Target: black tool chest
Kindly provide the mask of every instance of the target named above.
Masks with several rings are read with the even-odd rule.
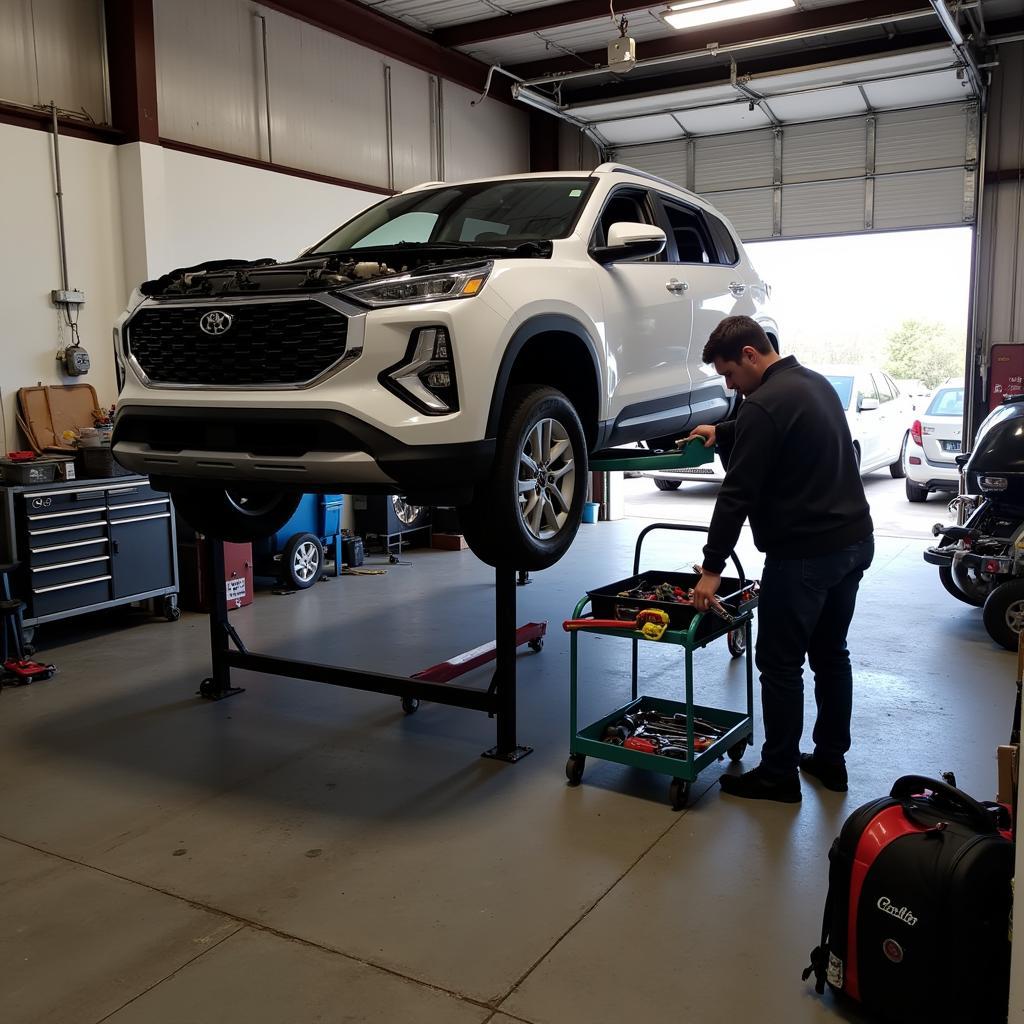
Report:
[[[173,610],[178,587],[173,510],[167,493],[154,490],[146,477],[121,477],[100,481],[95,480],[2,488],[5,542],[11,559],[21,563],[14,581],[17,595],[26,603],[24,622],[28,625],[149,598],[164,597]]]

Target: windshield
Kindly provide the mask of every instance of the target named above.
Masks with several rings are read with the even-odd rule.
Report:
[[[964,388],[945,388],[935,393],[934,397],[929,405],[925,415],[930,416],[939,416],[962,417],[964,406]]]
[[[506,180],[445,186],[392,197],[367,210],[340,228],[312,250],[314,254],[409,244],[517,245],[524,242],[559,238],[570,234],[592,184],[592,178],[575,178]]]
[[[826,378],[836,391],[844,409],[848,409],[852,395],[854,380],[852,376],[825,374]]]

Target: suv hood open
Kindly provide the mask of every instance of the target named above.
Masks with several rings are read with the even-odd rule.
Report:
[[[514,246],[464,244],[460,243],[424,243],[361,249],[335,253],[306,255],[292,261],[279,262],[271,259],[210,261],[190,267],[177,269],[141,285],[139,291],[148,298],[213,297],[266,293],[337,290],[378,278],[402,274],[422,275],[473,267],[490,258],[549,258],[553,249],[550,241],[531,241]]]

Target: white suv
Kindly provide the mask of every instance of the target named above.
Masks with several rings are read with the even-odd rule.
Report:
[[[586,493],[589,452],[632,441],[672,441],[696,424],[714,422],[729,414],[735,398],[699,356],[712,329],[729,313],[754,316],[778,345],[778,328],[765,312],[767,292],[731,227],[702,199],[666,181],[624,166],[604,164],[595,171],[531,174],[453,184],[431,182],[384,200],[349,221],[294,261],[218,261],[172,272],[141,287],[114,329],[120,388],[113,443],[117,460],[170,491],[182,516],[201,533],[229,540],[250,540],[280,528],[305,491],[402,494],[417,504],[459,505],[461,525],[472,549],[487,563],[539,570],[558,561],[576,535]]]

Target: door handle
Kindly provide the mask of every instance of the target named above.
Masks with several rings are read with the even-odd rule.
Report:
[[[688,284],[675,278],[671,278],[666,284],[666,288],[670,293],[677,294],[681,294],[688,289]]]
[[[733,281],[729,285],[729,289],[734,297],[741,297],[745,292],[747,287],[745,283]]]

